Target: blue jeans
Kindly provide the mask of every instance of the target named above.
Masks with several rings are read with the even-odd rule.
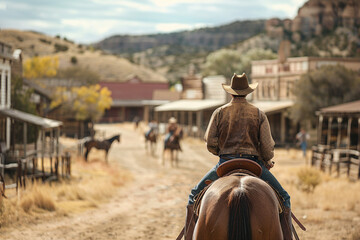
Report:
[[[254,161],[258,163],[262,168],[262,173],[260,177],[261,179],[265,181],[273,187],[282,197],[284,201],[283,202],[284,205],[289,208],[291,207],[289,194],[285,191],[281,185],[268,169],[265,166],[264,162],[260,160],[254,158],[248,157],[243,157],[241,158],[246,158]],[[221,155],[219,161],[200,181],[191,191],[189,198],[188,204],[193,204],[194,202],[194,196],[195,196],[201,192],[206,186],[205,181],[208,180],[214,181],[218,179],[219,178],[216,172],[217,168],[223,163],[227,161],[226,159],[221,158]],[[238,157],[234,157],[232,158],[236,158]]]
[[[305,142],[301,142],[300,146],[303,152],[303,156],[306,157],[306,155],[307,143]]]

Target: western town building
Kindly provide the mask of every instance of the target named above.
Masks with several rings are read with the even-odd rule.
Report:
[[[23,172],[21,173],[22,165],[31,167],[33,173],[32,177],[38,177],[35,175],[37,164],[37,159],[41,158],[42,168],[39,172],[39,177],[45,177],[46,173],[44,167],[44,160],[45,156],[50,158],[51,175],[54,174],[53,167],[57,168],[57,163],[59,159],[60,150],[59,141],[61,122],[33,115],[13,108],[11,100],[11,80],[12,66],[14,66],[14,74],[17,78],[22,76],[21,67],[21,60],[18,49],[13,53],[10,45],[0,42],[0,133],[0,173],[3,177],[6,172],[14,168],[18,168],[17,173],[18,178],[22,176]],[[12,184],[8,184],[7,187],[17,187],[18,179]],[[45,137],[47,133],[50,137]],[[15,136],[15,130],[18,133]]]
[[[111,96],[113,101],[110,109],[106,111],[104,116],[102,117],[101,122],[115,122],[132,121],[136,118],[147,123],[154,117],[154,109],[155,107],[168,102],[179,99],[179,93],[168,90],[168,83],[163,81],[159,82],[148,82],[136,75],[128,77],[125,82],[100,82],[100,87],[107,87],[112,92]]]
[[[294,57],[292,58],[286,58],[270,60],[252,61],[252,81],[260,83],[253,94],[253,104],[266,112],[271,126],[273,137],[278,144],[289,143],[293,142],[298,128],[289,118],[288,111],[293,105],[293,101],[295,100],[294,91],[294,83],[299,80],[302,75],[318,69],[325,65],[342,65],[347,68],[355,71],[360,72],[360,59],[354,58],[339,58],[307,57]],[[266,104],[269,108],[267,111],[265,108]]]

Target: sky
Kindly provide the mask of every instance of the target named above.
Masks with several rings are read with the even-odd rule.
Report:
[[[304,4],[307,0],[199,0],[0,0],[0,29],[34,30],[52,36],[60,35],[78,43],[93,43],[116,34],[126,34],[135,35],[172,32],[186,30],[191,30],[203,27],[211,27],[223,25],[239,20],[269,19],[274,17],[291,19],[296,16],[298,8]]]

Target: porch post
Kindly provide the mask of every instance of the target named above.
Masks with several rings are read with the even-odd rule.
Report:
[[[328,134],[327,141],[327,145],[330,146],[331,131],[331,127],[333,118],[331,117],[329,117],[328,122],[328,131],[327,136]]]
[[[188,124],[190,131],[188,131],[192,134],[191,135],[193,134],[191,127],[193,125],[192,120],[192,116],[193,112],[189,111],[188,114]],[[360,123],[360,118],[359,121]]]
[[[323,119],[323,115],[319,115],[318,131],[318,136],[317,143],[318,145],[322,143],[322,131]]]
[[[347,134],[347,149],[350,149],[351,139],[351,135],[350,137],[351,133],[351,130],[352,118],[350,118],[348,119]]]
[[[281,112],[281,124],[280,139],[281,143],[285,143],[285,113],[283,112]]]
[[[24,143],[23,141],[24,147],[24,151],[23,155],[25,159],[26,158],[27,152],[27,124],[25,121],[23,124],[24,129],[23,130],[23,139]]]
[[[337,140],[336,147],[338,148],[340,147],[341,137],[341,124],[343,119],[340,117],[337,118],[338,125],[338,129]]]
[[[202,122],[202,110],[198,110],[200,111],[196,112],[196,125],[198,129],[197,137],[198,136],[199,138],[202,132],[201,124]]]

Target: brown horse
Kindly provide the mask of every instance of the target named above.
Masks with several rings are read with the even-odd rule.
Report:
[[[164,148],[162,158],[162,163],[164,166],[165,162],[165,154],[166,150],[169,150],[170,154],[171,167],[172,166],[175,164],[177,167],[178,165],[178,151],[182,151],[180,144],[180,139],[181,141],[183,134],[183,130],[179,126],[170,138],[164,145]]]
[[[193,239],[198,240],[212,239],[221,240],[282,240],[283,238],[279,216],[279,204],[276,196],[272,188],[264,181],[254,176],[235,173],[221,178],[211,184],[203,196],[200,206],[198,220],[194,230]]]
[[[151,155],[155,155],[154,154],[156,148],[157,140],[157,133],[154,131],[152,131],[148,134],[146,134],[144,135],[145,139],[145,145],[146,151],[147,151],[149,147],[148,145],[150,145],[150,151]]]
[[[85,155],[85,159],[87,162],[88,155],[91,149],[94,147],[97,149],[105,150],[106,153],[105,158],[107,163],[107,158],[108,152],[113,142],[116,140],[119,142],[120,142],[120,134],[118,135],[116,135],[108,139],[101,141],[93,139],[91,139],[85,142],[84,145],[86,149]]]

